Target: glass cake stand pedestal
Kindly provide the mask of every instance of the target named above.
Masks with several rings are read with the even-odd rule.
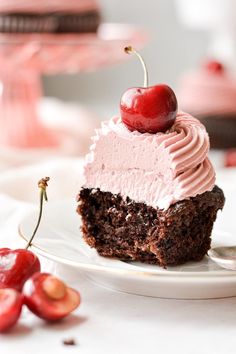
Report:
[[[0,34],[0,143],[1,151],[9,152],[24,151],[46,151],[58,151],[63,150],[63,142],[54,131],[43,125],[38,117],[37,106],[42,96],[41,79],[41,74],[74,73],[93,71],[124,60],[128,57],[121,48],[130,44],[140,49],[147,40],[147,34],[143,29],[128,25],[107,23],[100,26],[97,34]]]

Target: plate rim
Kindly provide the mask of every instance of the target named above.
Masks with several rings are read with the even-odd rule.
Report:
[[[77,261],[62,257],[57,255],[41,246],[37,245],[37,242],[32,242],[31,247],[40,255],[57,262],[82,270],[102,272],[124,275],[131,276],[138,276],[142,275],[146,277],[159,277],[168,279],[173,278],[178,279],[176,278],[192,279],[190,278],[199,279],[206,279],[217,278],[236,277],[236,271],[232,270],[222,269],[210,272],[201,272],[195,271],[191,272],[185,271],[173,271],[169,272],[155,270],[155,271],[140,269],[135,270],[134,268],[130,269],[118,268],[118,267],[102,265],[91,263]],[[28,239],[24,234],[22,228],[27,219],[33,215],[37,212],[36,206],[35,209],[30,211],[23,217],[18,226],[18,233],[21,238],[27,243]],[[64,202],[71,200],[72,199],[66,199],[55,202],[51,202],[47,208],[52,208]]]

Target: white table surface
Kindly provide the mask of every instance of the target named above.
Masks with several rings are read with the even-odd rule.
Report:
[[[160,353],[171,354],[175,353],[186,354],[236,354],[236,338],[235,334],[236,324],[236,298],[212,300],[170,300],[144,297],[114,292],[95,285],[73,270],[43,260],[43,269],[57,273],[71,285],[76,287],[81,293],[82,303],[79,309],[65,321],[55,324],[47,324],[26,310],[17,326],[8,334],[0,335],[0,354],[40,354],[52,351],[56,354],[67,353],[94,354],[126,354]],[[33,169],[28,168],[21,170],[4,173],[0,176],[0,193],[4,192],[17,200],[1,195],[0,200],[1,205],[0,218],[0,238],[1,246],[6,245],[17,248],[21,242],[17,235],[17,225],[22,216],[30,209],[30,205],[21,202],[33,200],[32,192],[32,184],[36,177],[43,177],[46,170],[63,181],[60,167],[64,166],[65,173],[68,173],[69,165],[78,166],[79,162],[69,161],[67,167],[64,160],[59,162],[37,166]],[[74,181],[70,183],[70,190],[65,190],[63,196],[74,192],[77,187],[77,176]],[[77,346],[64,346],[61,341],[72,338],[77,342]],[[54,190],[53,182],[49,194],[50,198],[59,198],[58,189]],[[25,193],[19,188],[23,180],[25,184]],[[71,175],[77,175],[71,169]]]
[[[125,353],[176,353],[197,354],[201,353],[228,354],[235,353],[236,341],[235,331],[236,325],[236,318],[235,314],[236,298],[205,301],[170,300],[142,297],[114,292],[98,287],[77,275],[76,283],[81,292],[83,299],[82,304],[78,311],[66,321],[53,325],[46,324],[32,315],[25,316],[20,323],[10,334],[0,336],[0,352],[6,354],[14,353],[19,354],[37,354],[53,350],[56,354],[67,353],[97,354],[112,353],[116,354]],[[73,347],[64,346],[61,340],[72,337],[79,343]]]

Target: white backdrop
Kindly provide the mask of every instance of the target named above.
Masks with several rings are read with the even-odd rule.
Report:
[[[143,51],[149,70],[150,83],[165,82],[175,88],[178,77],[186,70],[198,64],[206,54],[208,41],[206,33],[186,29],[179,23],[175,13],[174,0],[100,0],[102,6],[104,18],[107,22],[117,22],[138,24],[147,28],[151,34],[151,40]],[[68,101],[75,101],[87,104],[103,118],[106,116],[117,112],[119,108],[119,100],[121,95],[126,88],[137,85],[142,85],[143,77],[141,66],[134,57],[130,61],[105,69],[100,70],[95,73],[74,75],[72,76],[62,75],[55,77],[49,77],[44,79],[45,91],[46,95],[55,96]]]

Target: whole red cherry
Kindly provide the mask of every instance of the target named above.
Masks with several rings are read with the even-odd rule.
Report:
[[[25,249],[18,249],[12,250],[8,248],[0,248],[0,289],[8,288],[12,288],[21,291],[26,280],[30,277],[35,273],[40,271],[40,262],[37,256],[32,252],[27,249],[31,246],[31,244],[39,226],[42,214],[43,200],[47,200],[46,188],[49,178],[47,177],[40,180],[38,184],[40,191],[40,207],[38,220],[34,231]]]
[[[0,289],[0,332],[5,332],[12,328],[15,325],[19,318],[21,313],[23,302],[23,297],[20,293],[13,289],[5,288],[7,289]]]
[[[81,301],[79,293],[75,290],[71,288],[67,287],[65,283],[59,279],[47,273],[35,273],[31,278],[27,280],[24,286],[23,290],[24,298],[24,303],[28,306],[29,310],[39,317],[48,321],[56,321],[61,319],[67,316],[79,306]]]
[[[13,288],[19,291],[21,291],[26,280],[36,272],[40,271],[40,263],[38,257],[32,252],[28,250],[24,249],[18,249],[12,250],[8,248],[3,248],[5,249],[0,249],[0,289],[7,288]]]
[[[124,124],[132,131],[136,130],[142,133],[148,132],[154,134],[158,132],[165,132],[174,124],[178,108],[177,99],[173,90],[168,86],[164,84],[155,85],[155,86],[148,87],[148,75],[146,66],[143,59],[139,53],[130,46],[125,48],[127,54],[133,53],[137,55],[140,60],[144,70],[144,87],[131,88],[126,91],[121,98],[120,107],[121,117]]]

